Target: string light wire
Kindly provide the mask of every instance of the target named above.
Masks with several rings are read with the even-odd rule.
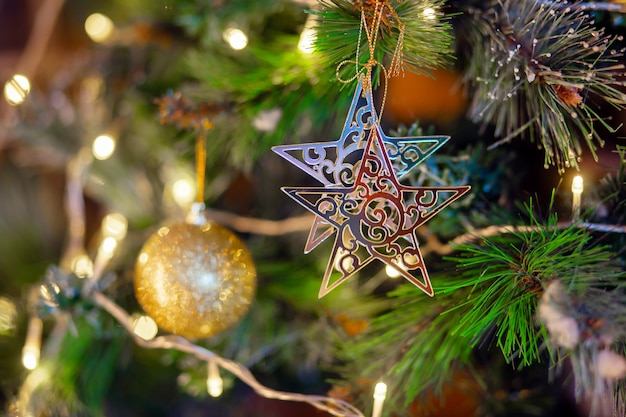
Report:
[[[132,320],[126,311],[102,293],[95,290],[90,294],[92,300],[117,320],[129,333],[138,345],[151,349],[173,349],[193,355],[206,362],[213,361],[222,368],[236,376],[253,389],[256,393],[265,398],[286,401],[291,401],[307,403],[318,409],[326,412],[334,416],[353,417],[364,417],[363,413],[355,407],[344,401],[329,397],[314,395],[309,395],[275,390],[262,385],[254,376],[248,368],[237,362],[223,358],[206,348],[193,344],[183,337],[170,335],[157,337],[151,340],[142,339],[133,332]]]

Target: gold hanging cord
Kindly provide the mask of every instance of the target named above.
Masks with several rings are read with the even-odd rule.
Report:
[[[403,45],[405,26],[401,21],[395,10],[388,0],[383,1],[373,0],[364,0],[363,2],[354,2],[361,11],[361,21],[355,59],[342,61],[336,68],[336,77],[342,83],[347,84],[360,77],[364,76],[363,85],[364,93],[372,94],[372,72],[374,67],[378,65],[381,67],[384,77],[384,89],[379,119],[382,117],[387,96],[388,83],[388,79],[393,76],[397,76],[403,71]],[[382,21],[386,27],[391,27],[391,21],[395,21],[399,31],[398,40],[391,61],[389,70],[380,62],[375,59],[375,50]],[[369,56],[367,61],[361,68],[359,60],[360,47],[363,29],[367,38]],[[346,64],[355,64],[356,70],[356,74],[352,77],[348,79],[342,79],[338,71]],[[368,15],[366,12],[367,7],[373,8],[373,12]]]

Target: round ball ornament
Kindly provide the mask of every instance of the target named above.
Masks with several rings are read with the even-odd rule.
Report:
[[[207,223],[200,225],[185,223],[176,223],[163,226],[146,241],[137,259],[135,270],[135,292],[138,302],[163,330],[191,339],[210,337],[236,324],[248,310],[256,290],[256,273],[250,253],[240,239],[227,229],[217,224]]]

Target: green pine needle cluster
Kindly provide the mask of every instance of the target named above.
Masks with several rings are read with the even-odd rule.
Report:
[[[357,65],[347,61],[358,61],[360,69],[371,58],[387,66],[395,53],[401,33],[390,13],[384,13],[387,24],[381,22],[373,57],[370,57],[367,37],[361,23],[361,13],[356,5],[359,1],[337,0],[323,0],[321,11],[312,11],[318,19],[315,49],[321,55],[325,67],[334,72],[340,66],[339,77],[346,80],[355,76]],[[444,2],[440,0],[417,1],[413,0],[395,0],[386,2],[375,2],[381,6],[388,4],[393,8],[404,27],[402,41],[403,46],[402,55],[405,64],[404,69],[414,72],[428,74],[433,70],[452,61],[452,45],[451,25],[440,11]],[[375,68],[374,85],[379,81],[380,67]]]
[[[559,279],[574,289],[587,286],[614,283],[625,274],[610,262],[614,254],[602,246],[591,246],[592,236],[589,232],[574,225],[563,229],[559,227],[556,215],[550,216],[547,222],[542,223],[531,213],[531,227],[526,230],[517,231],[491,238],[483,239],[482,245],[470,244],[458,246],[459,256],[451,259],[457,262],[460,269],[460,276],[445,282],[440,292],[445,294],[465,289],[470,291],[466,298],[447,314],[456,311],[455,318],[458,322],[452,333],[466,337],[473,346],[482,343],[490,330],[495,329],[495,343],[501,350],[505,358],[522,366],[527,366],[540,360],[543,347],[543,331],[537,326],[535,318],[536,305],[545,285],[554,280]]]
[[[380,379],[387,382],[390,408],[403,405],[407,406],[417,398],[428,393],[439,392],[454,373],[469,364],[472,348],[465,339],[451,332],[456,324],[449,316],[440,315],[442,311],[453,305],[453,297],[439,295],[435,298],[426,298],[412,285],[402,285],[390,294],[390,300],[393,307],[389,312],[373,318],[368,329],[353,339],[341,340],[336,354],[347,363],[341,370],[341,374],[348,377],[348,380],[357,380],[366,375],[376,380]],[[362,407],[370,406],[367,396]],[[440,280],[434,279],[434,286]]]
[[[618,62],[623,52],[615,43],[620,40],[605,35],[602,29],[595,28],[591,17],[574,4],[568,5],[564,2],[538,2],[534,0],[492,2],[491,7],[469,9],[470,18],[467,24],[468,47],[471,51],[464,77],[470,88],[471,101],[470,116],[475,122],[494,125],[496,136],[504,137],[502,143],[524,133],[544,148],[546,165],[552,164],[562,169],[571,166],[577,167],[585,143],[595,157],[596,148],[603,145],[599,125],[611,131],[611,126],[597,114],[599,106],[611,105],[622,109],[626,104],[626,96],[621,90],[624,66]]]
[[[317,63],[315,57],[305,56],[297,49],[298,35],[285,35],[283,39],[264,44],[251,41],[251,45],[240,53],[219,53],[207,50],[190,50],[186,56],[186,63],[190,73],[194,73],[198,80],[184,84],[182,90],[185,94],[196,98],[209,97],[214,98],[219,102],[231,103],[231,110],[215,120],[214,127],[207,134],[208,167],[219,166],[219,161],[228,160],[234,165],[249,168],[261,154],[265,153],[271,146],[288,142],[304,141],[308,138],[319,140],[324,136],[321,132],[335,116],[330,109],[334,108],[338,86],[326,80],[318,79],[316,75]],[[273,125],[266,128],[258,127],[260,122],[272,112],[276,113]],[[343,102],[348,106],[350,96],[345,96]]]
[[[338,101],[336,97],[341,86],[326,77],[320,77],[320,63],[317,55],[304,53],[298,49],[300,32],[307,15],[292,2],[262,2],[250,9],[250,2],[226,2],[217,9],[208,6],[198,11],[197,5],[185,5],[185,18],[178,21],[186,32],[202,41],[184,52],[183,71],[193,76],[182,81],[178,88],[184,95],[198,101],[209,101],[227,105],[230,109],[214,121],[214,125],[207,135],[207,170],[209,176],[220,175],[210,167],[220,167],[223,160],[240,169],[249,170],[260,156],[272,146],[289,142],[319,141],[326,138],[322,132],[333,130],[336,122],[334,108],[349,106],[349,94]],[[222,31],[230,26],[239,27],[247,33],[249,42],[244,50],[233,51],[222,38]],[[278,22],[291,22],[287,26]]]

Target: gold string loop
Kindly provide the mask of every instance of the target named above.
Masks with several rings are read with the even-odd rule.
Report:
[[[359,33],[356,51],[356,56],[354,60],[345,60],[339,63],[336,69],[336,76],[338,81],[345,84],[349,83],[358,78],[363,77],[363,86],[364,94],[373,94],[372,81],[372,74],[375,67],[380,65],[383,75],[384,88],[380,112],[378,118],[382,117],[387,96],[388,84],[388,79],[392,76],[398,76],[403,71],[403,49],[404,31],[405,25],[401,22],[399,17],[396,12],[387,0],[383,1],[375,0],[372,24],[368,24],[365,7],[361,7],[361,20],[359,28]],[[391,61],[389,70],[380,62],[375,58],[375,51],[379,30],[384,18],[385,25],[389,25],[385,11],[388,8],[387,14],[397,22],[399,33],[398,40]],[[361,66],[359,59],[360,46],[363,30],[367,39],[369,57],[366,63]],[[355,64],[356,74],[346,80],[340,76],[340,69],[347,64]]]
[[[337,80],[343,84],[347,84],[353,81],[361,76],[363,71],[366,69],[364,68],[363,67],[360,71],[358,68],[358,62],[355,60],[345,60],[338,64],[338,65],[336,69],[336,76]],[[356,74],[351,77],[347,79],[343,79],[339,74],[340,70],[345,64],[355,64],[357,68]]]

